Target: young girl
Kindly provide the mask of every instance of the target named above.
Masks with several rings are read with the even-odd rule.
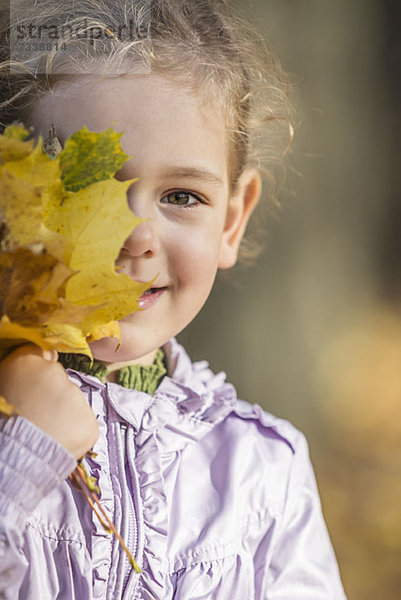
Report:
[[[115,339],[101,339],[90,346],[96,360],[92,368],[78,355],[59,356],[67,371],[53,355],[28,344],[11,353],[0,365],[0,393],[24,415],[1,419],[0,494],[0,597],[5,599],[158,600],[341,599],[345,597],[322,515],[305,439],[292,425],[238,399],[223,374],[213,374],[204,362],[194,364],[174,338],[197,314],[209,295],[217,270],[234,266],[247,223],[260,197],[260,176],[253,164],[252,128],[262,115],[254,114],[262,97],[265,123],[288,123],[288,99],[279,71],[251,28],[232,14],[226,2],[214,0],[121,0],[72,3],[43,0],[16,6],[20,33],[59,32],[58,50],[53,46],[2,69],[3,126],[17,118],[45,137],[53,124],[60,143],[83,126],[99,132],[111,126],[123,133],[122,146],[130,158],[118,174],[119,179],[139,178],[128,190],[129,207],[144,220],[125,241],[116,264],[135,281],[154,281],[151,290],[140,297],[141,310],[121,320],[121,344],[116,352]],[[134,571],[116,539],[106,533],[83,497],[67,479],[84,454],[86,470],[98,480],[102,503],[142,570]]]

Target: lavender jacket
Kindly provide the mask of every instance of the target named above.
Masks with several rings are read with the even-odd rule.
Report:
[[[3,419],[0,426],[0,597],[4,600],[151,600],[340,600],[345,598],[331,545],[322,516],[320,503],[304,437],[288,423],[262,411],[260,407],[237,400],[233,386],[225,382],[224,374],[213,375],[205,362],[192,363],[182,347],[173,339],[165,347],[169,372],[153,396],[110,383],[104,385],[94,377],[71,371],[70,376],[86,395],[98,419],[101,434],[96,445],[97,458],[86,459],[86,469],[99,479],[102,503],[143,570],[140,575],[133,571],[115,539],[104,531],[79,492],[72,488],[66,479],[75,466],[74,458],[60,445],[22,417]]]

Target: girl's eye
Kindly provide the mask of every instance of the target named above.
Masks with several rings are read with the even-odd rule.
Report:
[[[181,191],[183,192],[172,192],[163,197],[160,201],[165,204],[171,204],[176,206],[191,207],[195,206],[202,202],[197,196],[189,192]]]

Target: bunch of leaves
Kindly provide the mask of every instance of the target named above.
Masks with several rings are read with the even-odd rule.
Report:
[[[120,146],[121,134],[109,129],[101,133],[90,132],[84,127],[67,139],[63,150],[54,158],[44,152],[41,137],[35,146],[24,126],[15,124],[8,127],[0,137],[0,216],[1,220],[0,275],[0,359],[13,348],[25,342],[32,342],[46,350],[53,349],[64,352],[83,353],[91,357],[89,342],[105,337],[120,337],[118,320],[138,309],[138,299],[151,283],[138,283],[115,268],[115,261],[126,238],[141,221],[127,207],[126,190],[135,180],[118,181],[114,176],[128,158]]]

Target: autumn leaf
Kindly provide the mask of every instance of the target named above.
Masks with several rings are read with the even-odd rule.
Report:
[[[28,248],[18,248],[14,253],[0,253],[0,312],[3,316],[0,322],[0,358],[19,343],[31,342],[45,349],[56,349],[60,351],[78,352],[90,355],[88,343],[82,329],[82,323],[93,311],[95,307],[77,307],[63,298],[66,281],[75,274],[71,269],[47,253],[36,255]]]
[[[115,261],[126,238],[141,221],[129,210],[126,197],[127,189],[136,180],[118,181],[113,176],[127,158],[119,143],[121,135],[110,129],[102,133],[89,132],[85,127],[67,140],[63,151],[53,160],[43,151],[40,137],[34,149],[21,130],[7,128],[0,138],[0,148],[6,148],[0,170],[1,251],[0,256],[0,346],[4,352],[24,341],[31,341],[46,349],[51,348],[67,352],[82,352],[91,356],[88,342],[107,336],[120,337],[118,320],[139,308],[138,299],[151,283],[140,283],[115,270]],[[20,141],[19,154],[7,152],[7,142]]]
[[[29,134],[29,132],[21,124],[12,124],[4,130],[4,134],[0,136],[0,162],[18,160],[28,155],[33,150],[34,140],[25,141]]]
[[[139,308],[138,301],[141,294],[149,287],[149,283],[137,283],[125,274],[116,272],[114,264],[123,242],[134,228],[142,221],[127,209],[126,192],[132,181],[118,181],[114,179],[95,183],[83,190],[67,194],[62,204],[56,199],[48,204],[44,220],[46,227],[61,234],[69,246],[73,247],[72,254],[66,260],[68,264],[77,274],[67,282],[65,298],[77,305],[95,305],[100,307],[85,321],[84,328],[89,336],[103,323],[119,319]]]
[[[14,177],[8,172],[0,167],[0,208],[3,219],[3,223],[7,225],[7,229],[3,232],[2,241],[2,249],[7,250],[13,250],[20,246],[31,244],[33,240],[37,239],[37,235],[41,220],[42,199],[40,189],[34,187]],[[26,204],[22,206],[21,199],[23,197]],[[18,218],[22,212],[23,218]],[[10,230],[10,225],[12,228],[12,233]]]
[[[91,357],[91,353],[86,339],[79,327],[73,325],[65,324],[51,328],[44,326],[25,326],[11,321],[4,315],[0,320],[0,360],[19,345],[30,342],[38,346],[44,350],[51,350],[55,349],[61,352],[72,352],[85,354]]]
[[[38,144],[29,154],[18,160],[10,160],[0,167],[0,214],[2,218],[2,229],[1,250],[12,251],[21,246],[32,246],[44,248],[51,254],[59,258],[63,256],[66,251],[65,244],[58,234],[47,230],[43,222],[43,211],[49,197],[59,194],[62,188],[59,165],[53,161],[50,161],[40,149],[40,139]],[[22,142],[30,149],[30,142]],[[1,141],[4,136],[0,136]]]
[[[42,151],[42,139],[39,137],[37,144],[29,154],[19,160],[13,161],[7,161],[5,165],[6,171],[20,180],[44,190],[48,189],[56,184],[60,185],[60,180],[61,174],[59,162],[55,160],[50,160],[48,156]],[[24,142],[24,144],[29,144],[29,142]]]
[[[12,405],[6,401],[4,397],[0,396],[0,414],[2,414],[8,417],[18,414],[18,412],[16,408]]]
[[[75,133],[66,141],[64,149],[59,158],[62,171],[62,179],[65,189],[71,191],[77,191],[97,182],[110,179],[122,166],[129,157],[121,149],[120,142],[121,134],[117,133],[112,129],[105,130],[101,135],[89,131],[84,127]]]
[[[7,139],[11,139],[25,141],[29,136],[29,132],[22,123],[18,122],[13,122],[12,124],[5,128],[4,133],[4,137]]]
[[[68,278],[72,276],[74,272],[55,258],[48,254],[35,255],[32,251],[26,248],[20,248],[12,253],[0,253],[0,311],[9,317],[11,321],[27,326],[38,326],[43,324],[53,312],[61,307],[60,298],[63,294],[63,288]]]

